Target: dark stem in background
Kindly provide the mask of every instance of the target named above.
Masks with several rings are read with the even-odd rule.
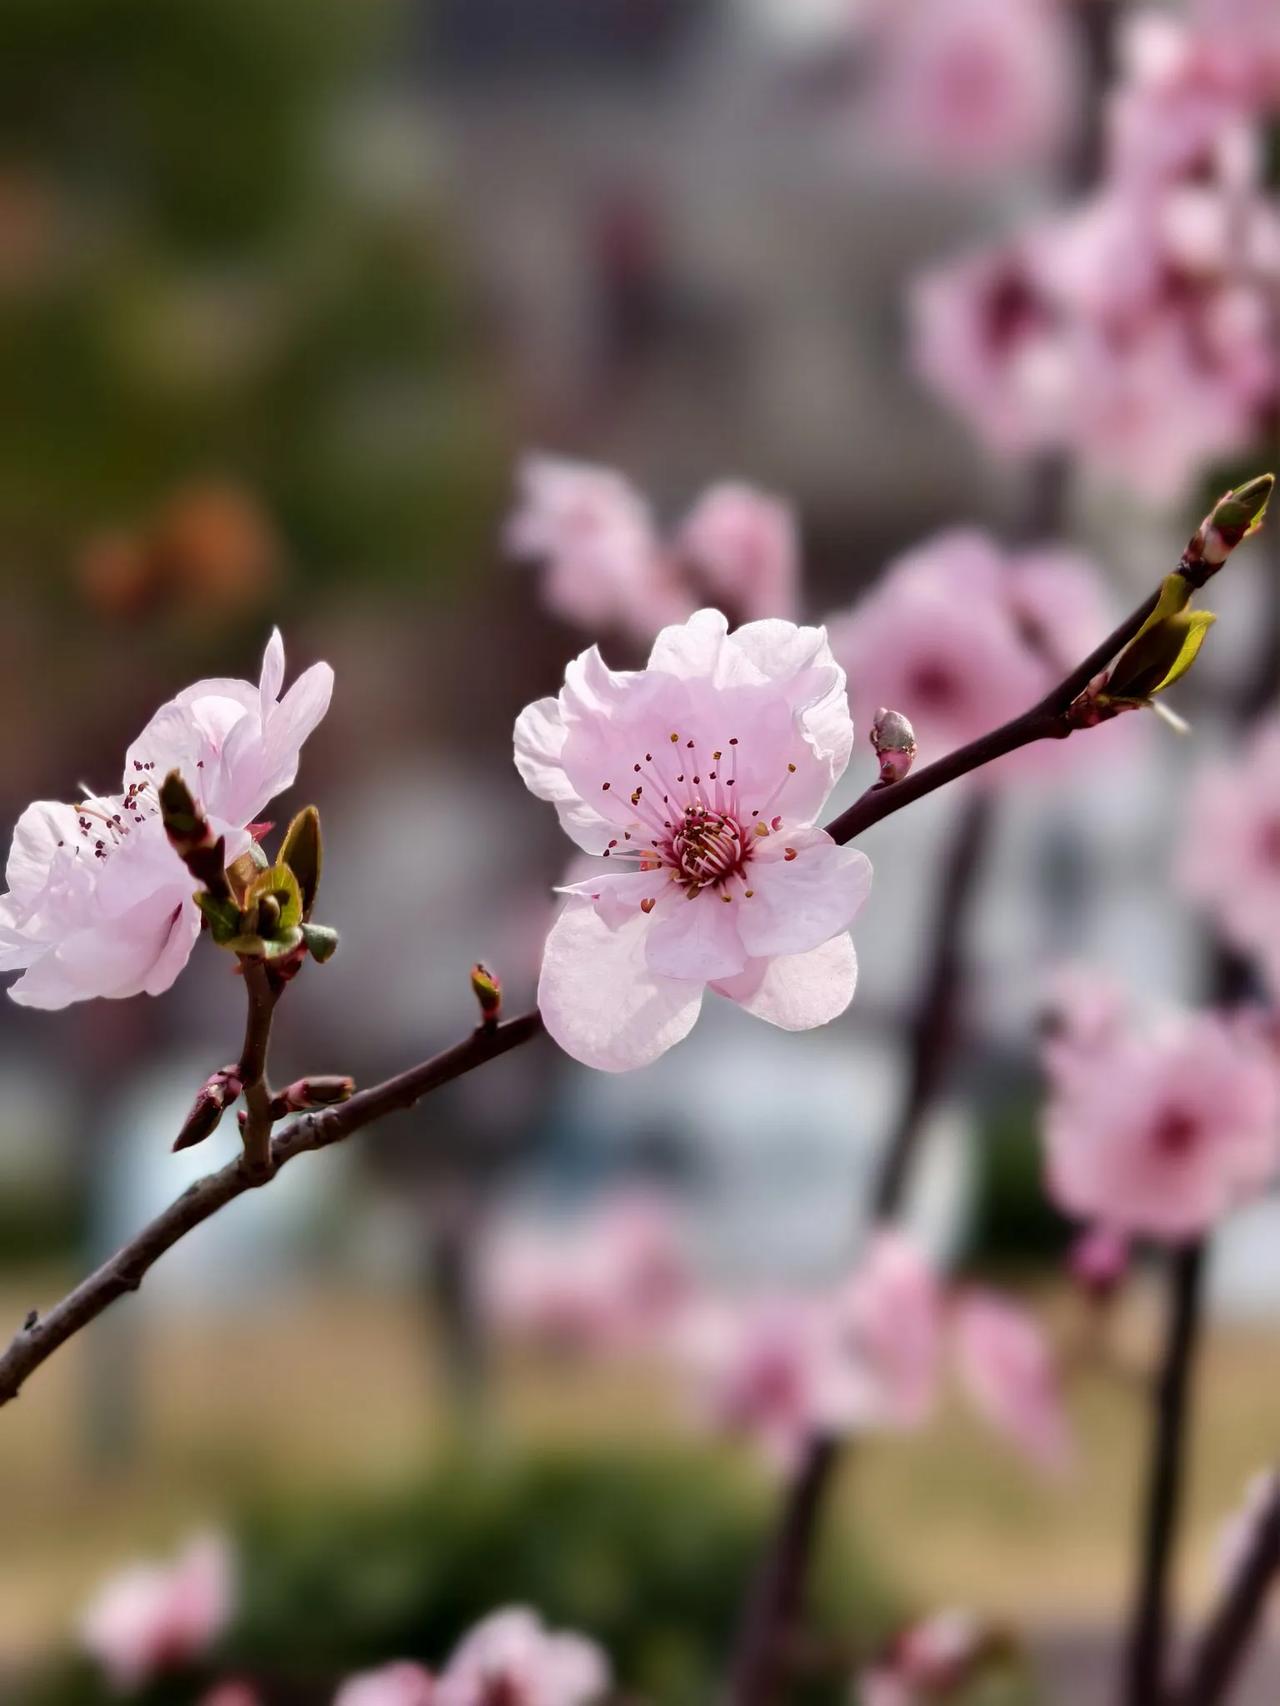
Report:
[[[991,840],[995,816],[991,794],[983,789],[964,801],[944,858],[935,902],[936,912],[928,938],[931,952],[909,1032],[907,1082],[898,1119],[886,1145],[872,1186],[871,1221],[884,1226],[898,1217],[924,1127],[951,1065],[963,979],[964,945],[983,861]],[[821,1515],[841,1460],[842,1444],[837,1438],[821,1436],[811,1441],[785,1492],[779,1522],[748,1597],[732,1661],[728,1696],[729,1706],[769,1706],[787,1673],[792,1635],[803,1603]]]
[[[1192,1371],[1199,1333],[1206,1247],[1198,1242],[1169,1253],[1169,1315],[1163,1354],[1154,1389],[1154,1442],[1141,1534],[1140,1568],[1129,1631],[1121,1696],[1122,1706],[1159,1706],[1164,1697],[1164,1671],[1169,1621],[1169,1581],[1181,1514]]]
[[[1227,1700],[1280,1573],[1280,1469],[1273,1471],[1271,1492],[1254,1526],[1246,1554],[1220,1605],[1209,1620],[1189,1666],[1184,1685],[1173,1693],[1174,1706],[1218,1706]]]

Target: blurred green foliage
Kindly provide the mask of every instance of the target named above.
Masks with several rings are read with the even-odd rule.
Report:
[[[264,1684],[264,1699],[327,1703],[339,1676],[401,1656],[439,1665],[465,1630],[493,1609],[515,1603],[533,1606],[551,1626],[583,1630],[606,1648],[628,1698],[665,1706],[704,1706],[715,1697],[745,1590],[774,1517],[773,1492],[720,1455],[691,1451],[566,1450],[545,1455],[448,1460],[418,1485],[385,1492],[290,1499],[248,1515],[239,1530],[243,1558],[242,1613],[221,1654],[216,1674],[248,1676]],[[843,1538],[825,1544],[814,1594],[814,1640],[837,1655],[830,1677],[796,1692],[806,1706],[844,1706],[849,1664],[837,1656],[865,1652],[895,1625],[891,1592]],[[104,1706],[109,1696],[86,1663],[66,1664],[29,1696],[30,1706]],[[208,1676],[156,1686],[137,1698],[147,1706],[173,1706],[196,1699]]]
[[[288,554],[314,574],[418,577],[459,569],[478,549],[505,461],[499,441],[500,399],[432,196],[426,100],[406,65],[400,0],[201,0],[157,9],[152,0],[7,0],[0,12],[0,446],[0,568],[58,591],[80,541],[104,528],[142,526],[184,482],[215,477],[244,489],[288,542]]]

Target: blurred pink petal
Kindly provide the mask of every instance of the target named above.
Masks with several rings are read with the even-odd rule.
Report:
[[[677,534],[676,553],[699,574],[711,601],[729,606],[742,621],[771,617],[795,619],[798,601],[799,544],[795,517],[787,504],[743,483],[724,482],[707,488]]]
[[[560,696],[529,707],[515,724],[515,764],[532,792],[555,803],[563,825],[581,847],[611,861],[598,875],[568,886],[568,902],[547,939],[538,998],[549,1032],[568,1054],[599,1069],[618,1071],[646,1064],[689,1032],[707,984],[748,1004],[761,988],[760,962],[806,956],[845,932],[867,896],[872,871],[863,853],[837,846],[813,822],[848,762],[853,736],[842,673],[822,631],[767,619],[730,632],[722,614],[706,609],[658,635],[645,671],[614,673],[593,648],[569,666]],[[845,967],[822,959],[806,967],[847,999],[853,988]],[[830,1019],[839,1006],[823,1007],[808,995],[786,1008],[792,1022],[800,1006]]]
[[[1071,1447],[1055,1362],[1039,1325],[1028,1311],[991,1291],[966,1290],[954,1304],[953,1331],[958,1370],[963,1387],[982,1418],[1017,1447],[1035,1465],[1046,1471],[1061,1472],[1071,1460]]]
[[[196,1537],[170,1564],[138,1563],[105,1582],[84,1613],[80,1626],[81,1643],[102,1667],[113,1687],[122,1692],[135,1690],[162,1673],[181,1668],[203,1655],[226,1629],[233,1612],[234,1589],[232,1557],[227,1542],[218,1535]]]
[[[939,1283],[929,1263],[906,1234],[887,1230],[875,1233],[867,1251],[840,1292],[836,1306],[842,1348],[851,1361],[861,1389],[858,1421],[864,1425],[912,1428],[925,1422],[933,1406],[937,1388],[942,1328],[942,1297]]]
[[[468,1634],[455,1651],[440,1678],[433,1706],[497,1706],[501,1703],[518,1702],[520,1706],[596,1706],[611,1687],[609,1661],[595,1643],[577,1634],[549,1632],[532,1610],[512,1608],[493,1613]]]
[[[394,1661],[382,1667],[353,1675],[342,1683],[334,1697],[333,1706],[435,1706],[438,1698],[433,1677],[426,1669],[411,1661]]]

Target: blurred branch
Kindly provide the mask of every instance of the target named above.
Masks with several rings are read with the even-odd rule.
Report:
[[[218,1171],[198,1180],[128,1243],[42,1317],[32,1317],[17,1331],[0,1360],[0,1406],[16,1397],[27,1378],[59,1348],[123,1295],[138,1289],[151,1266],[186,1235],[243,1193],[260,1186],[296,1156],[332,1145],[390,1113],[409,1108],[428,1093],[539,1035],[542,1029],[541,1016],[534,1010],[495,1028],[479,1027],[460,1043],[390,1079],[356,1094],[344,1104],[301,1117],[269,1141],[267,1172],[257,1172],[244,1152]]]
[[[1181,1511],[1191,1376],[1201,1320],[1205,1246],[1199,1241],[1170,1254],[1170,1309],[1164,1352],[1155,1387],[1155,1438],[1142,1532],[1142,1555],[1127,1647],[1122,1695],[1123,1706],[1159,1706],[1164,1697],[1164,1663],[1169,1621],[1169,1577]]]
[[[1280,1470],[1273,1474],[1270,1496],[1253,1528],[1249,1548],[1233,1580],[1201,1636],[1184,1685],[1173,1692],[1173,1706],[1216,1706],[1227,1698],[1280,1571]]]

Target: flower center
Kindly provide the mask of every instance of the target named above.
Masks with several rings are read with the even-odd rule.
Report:
[[[1154,1146],[1166,1157],[1177,1158],[1184,1156],[1194,1147],[1200,1135],[1200,1122],[1186,1110],[1173,1108],[1165,1111],[1157,1121],[1152,1133]]]
[[[798,766],[789,761],[779,782],[758,805],[750,806],[740,796],[737,769],[739,742],[735,736],[700,759],[695,741],[674,730],[660,745],[658,756],[648,751],[632,763],[629,803],[634,816],[619,838],[611,841],[603,856],[637,862],[640,871],[665,872],[691,899],[706,888],[715,888],[723,902],[753,897],[744,875],[759,840],[783,829],[783,819],[773,811],[786,784]],[[647,913],[656,903],[659,882],[655,882],[655,895],[641,903]],[[611,780],[600,783],[605,795],[615,788]],[[741,890],[731,887],[736,879],[744,882]]]

